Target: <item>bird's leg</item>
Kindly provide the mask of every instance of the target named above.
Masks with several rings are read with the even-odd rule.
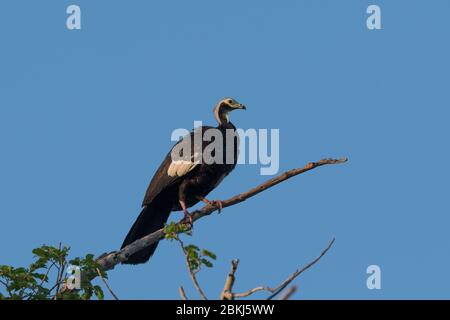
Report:
[[[179,200],[179,202],[183,211],[184,215],[184,219],[183,217],[182,221],[188,221],[191,226],[193,225],[193,218],[192,216],[187,209],[186,205],[184,201],[185,200]]]
[[[221,200],[208,200],[207,198],[203,197],[197,197],[197,199],[209,205],[212,205],[216,207],[218,211],[219,214],[223,208],[223,204]]]

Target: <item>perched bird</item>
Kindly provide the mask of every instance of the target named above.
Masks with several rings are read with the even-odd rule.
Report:
[[[235,126],[230,122],[229,113],[237,109],[247,109],[244,105],[231,98],[225,98],[218,103],[213,110],[215,118],[218,123],[217,127],[204,126],[197,128],[177,143],[166,156],[153,177],[147,190],[142,205],[142,211],[128,233],[123,243],[122,248],[143,237],[162,228],[167,221],[169,214],[173,211],[183,210],[187,222],[192,223],[192,218],[187,209],[200,201],[211,203],[206,197],[235,167],[237,162],[239,142]],[[136,264],[145,263],[153,254],[158,244],[157,242],[151,246],[135,253],[128,258],[125,264]],[[221,210],[221,203],[217,200],[213,203]],[[205,152],[211,150],[209,158],[205,160]],[[223,136],[220,140],[217,136],[218,132]],[[232,136],[231,140],[226,138]],[[195,142],[200,140],[200,144]]]

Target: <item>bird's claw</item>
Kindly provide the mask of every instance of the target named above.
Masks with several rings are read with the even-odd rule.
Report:
[[[209,200],[203,197],[198,197],[198,199],[202,201],[208,205],[214,206],[218,211],[219,214],[223,208],[223,202],[220,200]]]
[[[215,200],[211,201],[212,204],[213,205],[217,208],[218,212],[218,213],[222,213],[221,212],[223,208],[223,204],[221,200]]]
[[[193,218],[192,214],[191,214],[188,212],[184,212],[184,216],[182,220],[181,221],[182,223],[189,224],[192,228],[193,226]]]

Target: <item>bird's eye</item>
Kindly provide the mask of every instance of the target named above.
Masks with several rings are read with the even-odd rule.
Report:
[[[230,98],[227,102],[230,104],[234,103],[233,102]]]

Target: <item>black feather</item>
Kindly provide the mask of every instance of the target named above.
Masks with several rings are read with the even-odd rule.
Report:
[[[172,206],[171,203],[167,204],[163,201],[156,199],[156,200],[144,207],[128,233],[121,247],[122,248],[145,236],[163,228],[170,214]],[[144,250],[138,251],[129,257],[125,264],[138,264],[147,262],[157,248],[159,242],[157,242]]]

